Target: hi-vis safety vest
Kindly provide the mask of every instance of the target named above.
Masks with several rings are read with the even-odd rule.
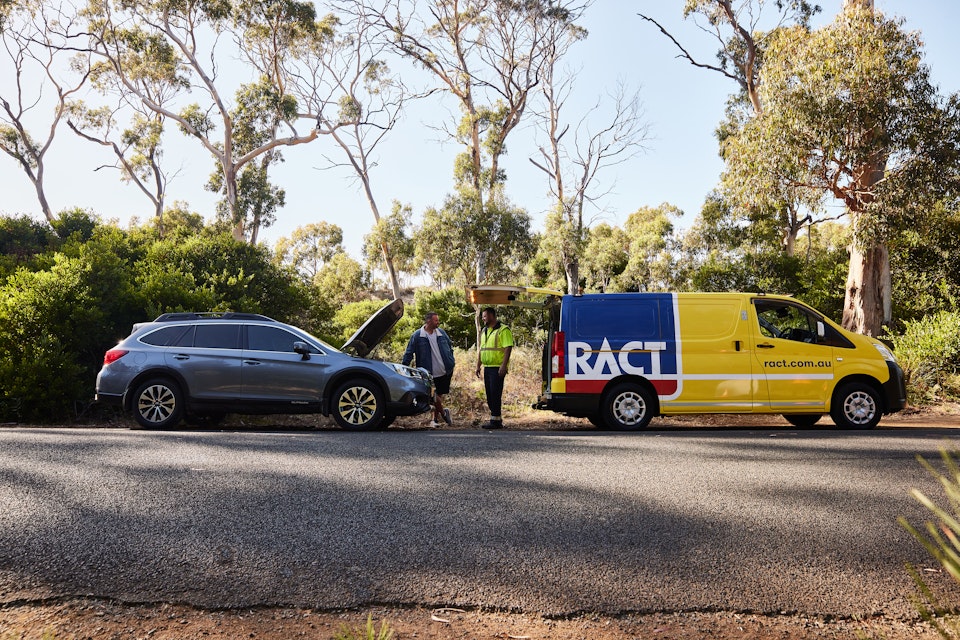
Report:
[[[505,355],[505,348],[513,346],[513,337],[509,328],[500,323],[498,323],[496,328],[492,330],[486,327],[482,330],[480,338],[480,358],[482,366],[491,367],[498,367],[503,363]]]

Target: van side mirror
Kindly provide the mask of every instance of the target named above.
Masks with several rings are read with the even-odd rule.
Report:
[[[818,338],[822,338],[821,339],[825,337],[825,326],[823,322],[818,320],[817,325],[817,332]]]

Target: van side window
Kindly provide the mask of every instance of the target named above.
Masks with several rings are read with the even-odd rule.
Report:
[[[790,340],[814,344],[820,343],[817,337],[817,318],[806,310],[796,306],[779,301],[767,300],[754,300],[758,318],[760,332],[764,337]]]

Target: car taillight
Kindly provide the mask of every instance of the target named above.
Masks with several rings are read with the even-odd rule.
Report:
[[[116,361],[128,353],[128,350],[118,349],[111,349],[106,352],[104,356],[103,365],[105,366],[110,364]]]
[[[556,331],[553,335],[553,339],[551,349],[551,377],[556,378],[560,378],[564,377],[565,363],[565,336],[563,331]]]

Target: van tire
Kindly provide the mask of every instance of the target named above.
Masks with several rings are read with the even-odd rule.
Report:
[[[822,416],[821,414],[784,414],[783,417],[785,419],[792,425],[799,428],[808,428],[814,426],[819,421]]]
[[[875,427],[879,422],[882,416],[881,400],[878,394],[870,385],[859,382],[851,382],[843,385],[835,391],[831,408],[831,418],[838,427],[848,429],[870,429]]]
[[[637,430],[645,428],[653,417],[654,407],[653,395],[643,386],[631,383],[622,383],[614,386],[605,394],[601,407],[601,418],[608,428],[622,431]]]

